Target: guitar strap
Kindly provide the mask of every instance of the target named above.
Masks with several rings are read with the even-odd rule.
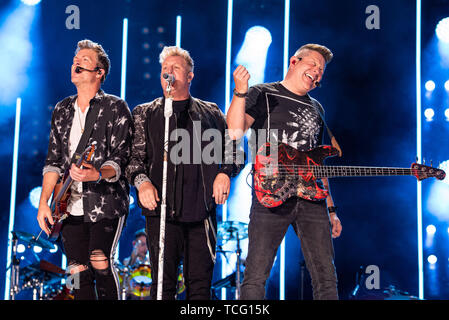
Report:
[[[332,146],[337,149],[339,153],[339,157],[343,156],[342,155],[342,151],[335,137],[332,133],[325,120],[324,116],[320,110],[321,108],[316,100],[312,98],[311,100],[313,105],[320,115],[321,118],[326,128],[328,134],[331,141]]]
[[[86,148],[88,140],[90,137],[99,112],[100,108],[99,104],[93,104],[95,105],[91,105],[87,113],[85,125],[83,133],[79,141],[77,148],[72,157],[71,162],[72,163],[76,163],[79,159]]]

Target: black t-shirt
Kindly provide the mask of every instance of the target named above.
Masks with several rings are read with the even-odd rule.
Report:
[[[178,221],[185,222],[193,222],[202,221],[207,215],[207,214],[204,202],[204,190],[202,182],[201,169],[200,164],[193,164],[193,145],[194,141],[193,137],[193,123],[188,114],[188,110],[190,105],[190,98],[182,101],[173,101],[173,110],[176,116],[177,122],[177,128],[182,128],[188,131],[190,139],[190,159],[189,163],[181,163],[176,166],[176,195],[175,199],[176,205],[176,217]]]
[[[245,106],[247,114],[256,119],[251,128],[255,130],[256,136],[258,129],[277,129],[277,142],[286,144],[301,151],[306,151],[321,144],[323,136],[323,122],[319,113],[324,114],[324,110],[318,102],[307,94],[303,96],[297,95],[288,90],[279,82],[275,82],[256,85],[251,87],[249,91]]]

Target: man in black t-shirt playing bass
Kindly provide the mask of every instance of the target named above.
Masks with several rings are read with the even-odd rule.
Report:
[[[231,139],[240,139],[247,130],[251,128],[257,133],[264,129],[270,132],[277,131],[277,141],[300,151],[307,151],[320,145],[323,135],[323,118],[324,110],[318,102],[307,94],[320,84],[327,62],[328,64],[334,55],[329,49],[321,45],[307,44],[298,49],[290,59],[289,69],[284,79],[279,82],[255,85],[248,89],[249,73],[244,66],[239,65],[233,73],[235,84],[234,95],[226,118]],[[253,196],[249,226],[249,244],[241,295],[241,299],[260,300],[265,297],[265,284],[271,270],[277,250],[289,226],[292,225],[301,242],[301,247],[312,282],[314,299],[338,299],[337,280],[334,262],[334,253],[332,239],[340,236],[342,228],[330,192],[324,201],[309,201],[296,196],[290,198],[279,206],[269,208],[261,204],[253,192]],[[329,192],[329,183],[327,178],[322,178],[322,183]]]

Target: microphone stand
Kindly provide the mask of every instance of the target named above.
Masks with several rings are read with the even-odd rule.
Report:
[[[163,172],[162,189],[162,201],[161,206],[160,227],[159,248],[158,271],[157,294],[157,300],[162,300],[163,278],[164,261],[165,239],[166,215],[167,204],[166,203],[167,181],[168,154],[169,138],[169,119],[173,112],[172,106],[173,100],[170,94],[171,92],[171,82],[169,81],[166,90],[168,94],[165,100],[164,113],[165,121],[164,144]]]

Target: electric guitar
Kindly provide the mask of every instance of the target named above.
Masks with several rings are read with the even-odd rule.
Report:
[[[50,207],[54,223],[52,226],[47,220],[47,223],[50,233],[48,237],[50,241],[56,241],[59,236],[63,221],[69,216],[67,209],[68,201],[71,195],[70,188],[73,182],[72,178],[71,178],[69,173],[70,167],[65,172],[61,182],[56,185],[54,189],[52,200]],[[77,161],[75,165],[80,168],[83,162],[90,162],[94,153],[95,149],[95,144],[91,144],[82,154]]]
[[[255,159],[254,172],[254,188],[258,201],[266,207],[271,208],[279,206],[292,196],[297,196],[304,199],[315,201],[324,200],[328,195],[328,191],[317,184],[317,179],[329,177],[372,176],[381,176],[412,175],[421,180],[431,177],[443,180],[446,174],[443,170],[415,163],[409,168],[367,167],[343,166],[322,166],[324,159],[338,155],[338,150],[331,146],[320,146],[304,153],[282,143],[272,150],[278,150],[275,155],[270,155],[270,143],[266,143],[259,149]]]

